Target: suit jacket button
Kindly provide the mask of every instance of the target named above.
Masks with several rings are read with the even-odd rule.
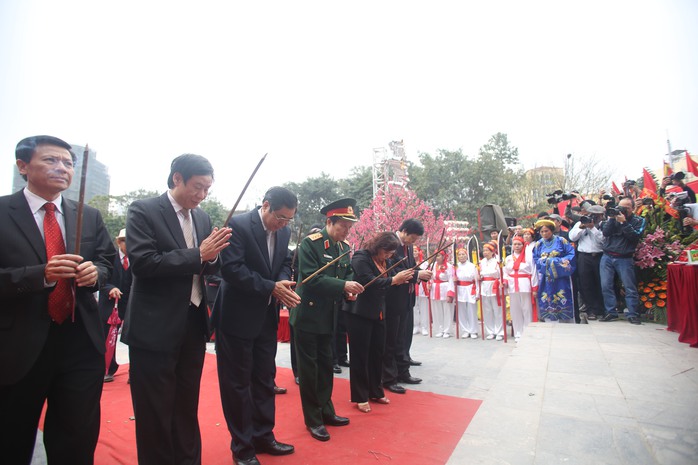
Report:
[[[314,306],[314,302],[312,301],[310,301],[308,305],[311,307]]]

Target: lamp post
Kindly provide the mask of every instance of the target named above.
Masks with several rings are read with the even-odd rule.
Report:
[[[563,180],[563,191],[567,193],[567,185],[568,173],[570,161],[572,154],[568,154],[566,155],[565,164],[565,168]]]

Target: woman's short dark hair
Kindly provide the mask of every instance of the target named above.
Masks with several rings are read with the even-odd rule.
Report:
[[[377,254],[381,249],[389,252],[394,251],[401,245],[396,235],[392,232],[380,232],[368,240],[364,248],[373,256]]]
[[[398,230],[405,233],[409,235],[416,234],[421,237],[424,233],[424,227],[422,223],[417,219],[411,218],[413,219],[408,219],[404,220]]]
[[[174,188],[175,186],[173,179],[174,173],[180,173],[185,185],[192,176],[208,176],[210,175],[213,180],[214,175],[214,171],[210,162],[203,156],[192,154],[184,154],[175,158],[171,164],[171,170],[167,182],[169,188]]]
[[[293,192],[283,187],[276,186],[271,188],[265,193],[263,201],[268,201],[270,206],[270,211],[276,211],[282,208],[297,209],[298,202],[297,197]]]

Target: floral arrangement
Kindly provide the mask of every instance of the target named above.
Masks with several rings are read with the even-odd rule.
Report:
[[[635,264],[640,270],[650,269],[654,277],[666,279],[666,265],[678,258],[683,248],[679,239],[670,238],[661,227],[657,227],[653,232],[646,234],[642,241],[638,245],[635,252]]]
[[[685,253],[685,249],[694,247],[698,238],[698,230],[689,235],[682,235],[678,222],[678,213],[669,206],[664,198],[657,196],[654,206],[644,205],[638,208],[636,213],[646,219],[646,228],[642,239],[638,245],[634,256],[638,279],[638,290],[647,320],[666,323],[666,284],[667,264],[679,260]]]
[[[667,298],[666,287],[666,281],[663,281],[659,278],[655,278],[649,282],[642,282],[638,283],[638,289],[640,296],[640,300],[645,310],[645,314],[648,320],[666,322],[666,302]]]

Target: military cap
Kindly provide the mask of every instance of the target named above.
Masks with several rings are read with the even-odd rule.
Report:
[[[327,205],[320,210],[320,213],[324,215],[328,218],[333,217],[337,217],[355,222],[359,220],[355,215],[354,210],[356,206],[356,200],[351,198],[345,198],[333,202]]]

